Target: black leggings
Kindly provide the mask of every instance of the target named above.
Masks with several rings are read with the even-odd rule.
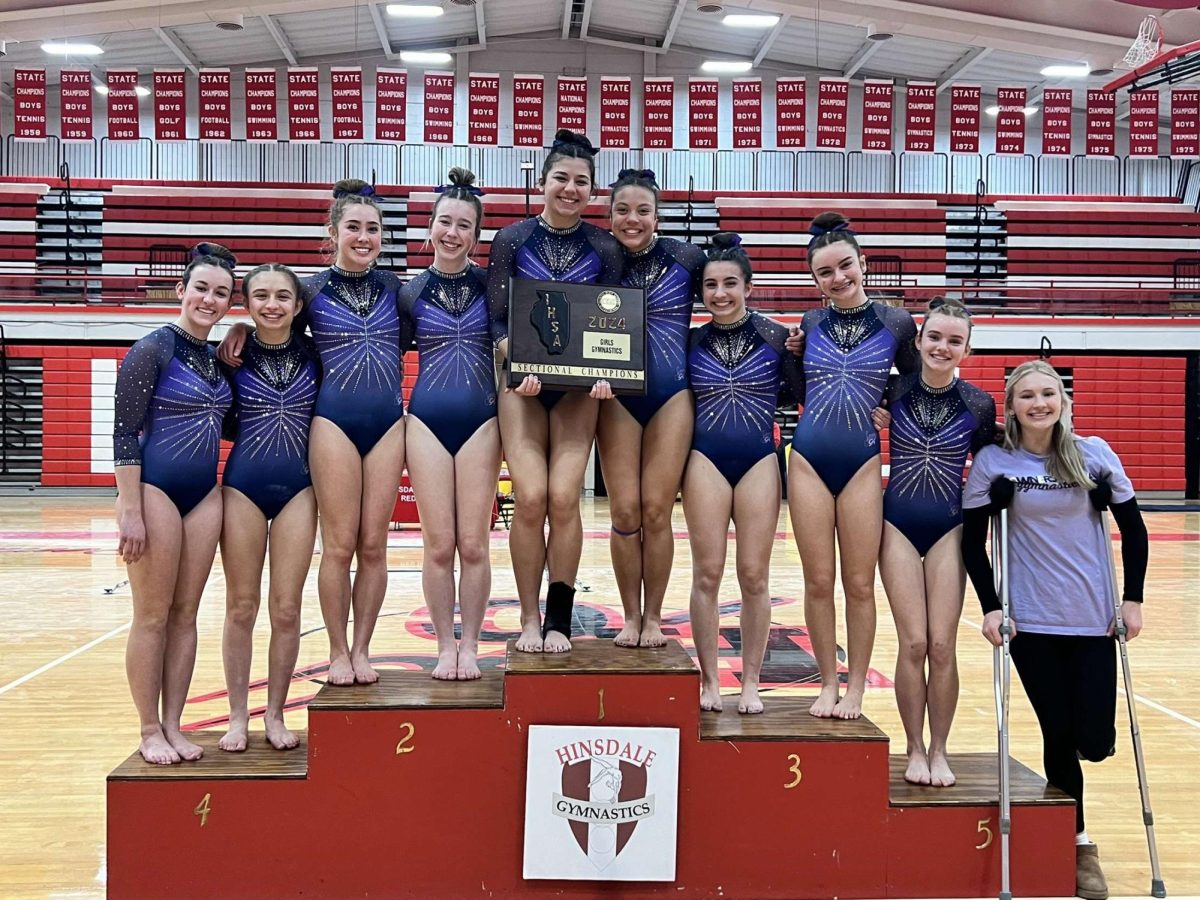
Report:
[[[1012,658],[1039,722],[1044,741],[1043,762],[1048,782],[1076,799],[1076,832],[1084,831],[1083,777],[1079,756],[1096,763],[1108,757],[1115,743],[1116,679],[1115,639],[1104,636],[1048,635],[1020,631],[1011,642]]]

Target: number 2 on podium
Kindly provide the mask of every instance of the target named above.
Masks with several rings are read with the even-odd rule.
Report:
[[[211,793],[206,793],[200,802],[193,810],[194,814],[200,816],[200,827],[204,827],[207,823],[207,819],[211,811]]]
[[[406,732],[396,745],[396,755],[411,753],[416,749],[411,743],[415,735],[415,726],[410,722],[402,722],[400,728]]]
[[[784,789],[791,789],[795,788],[801,783],[802,777],[802,773],[800,769],[800,759],[799,754],[789,754],[787,758],[791,763],[787,770],[794,777],[784,785]]]

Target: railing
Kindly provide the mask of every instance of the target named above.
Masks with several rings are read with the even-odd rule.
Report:
[[[27,423],[28,411],[20,399],[28,396],[29,388],[24,380],[12,374],[9,370],[6,337],[3,324],[0,324],[0,473],[9,473],[9,450],[18,448],[25,449],[29,442],[28,435],[23,426]]]
[[[887,193],[972,193],[975,182],[982,177],[996,194],[1092,194],[1158,197],[1178,196],[1177,186],[1190,161],[1165,157],[1011,156],[992,154],[901,153],[813,150],[707,151],[604,150],[597,157],[597,182],[606,185],[625,167],[653,168],[665,190],[726,191]],[[343,177],[363,177],[374,169],[383,184],[443,184],[447,170],[456,165],[469,165],[484,186],[523,187],[522,163],[540,164],[544,151],[528,148],[378,143],[201,142],[197,140],[157,143],[147,138],[131,142],[101,140],[62,143],[56,136],[43,141],[17,141],[9,135],[0,153],[0,176],[53,178],[65,162],[75,178],[127,180],[285,182],[329,184]]]

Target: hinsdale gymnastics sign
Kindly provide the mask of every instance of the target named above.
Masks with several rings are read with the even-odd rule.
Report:
[[[527,879],[560,879],[622,881],[671,881],[675,879],[677,827],[679,730],[671,728],[617,728],[531,725],[528,744],[523,876]]]

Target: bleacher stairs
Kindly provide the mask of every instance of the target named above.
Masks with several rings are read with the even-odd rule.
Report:
[[[381,251],[377,265],[381,268],[396,272],[406,272],[407,266],[408,198],[377,197],[378,201],[383,213],[383,239]]]
[[[8,355],[0,341],[0,483],[36,484],[41,478],[43,448],[43,365],[41,359]]]
[[[707,244],[712,235],[720,231],[719,220],[719,212],[715,204],[710,202],[663,201],[659,205],[659,233],[664,236],[701,245]]]
[[[947,789],[916,788],[903,782],[903,757],[889,759],[887,735],[868,720],[836,721],[808,716],[811,698],[767,696],[764,715],[741,716],[728,696],[723,713],[700,713],[699,672],[677,640],[662,649],[618,649],[606,640],[582,639],[566,654],[518,654],[510,641],[505,667],[471,683],[434,682],[427,671],[386,669],[377,685],[322,688],[308,706],[308,730],[295,752],[275,752],[256,731],[245,754],[221,753],[216,732],[192,732],[206,753],[198,762],[161,767],[145,764],[136,753],[108,776],[107,888],[110,898],[161,896],[499,898],[618,896],[624,898],[742,898],[986,896],[998,890],[1000,853],[994,753],[955,756],[959,784]],[[522,875],[527,739],[531,725],[675,728],[679,733],[679,781],[675,881],[600,885],[598,881],[525,880]],[[1072,802],[1019,763],[1013,763],[1013,890],[1023,896],[1070,895],[1074,885],[1074,810]]]
[[[987,204],[974,205],[951,205],[945,207],[946,223],[946,280],[948,284],[985,284],[990,281],[1002,286],[1007,278],[1007,231],[1005,213]]]
[[[43,296],[65,295],[78,299],[84,286],[98,290],[100,282],[88,280],[88,276],[102,274],[102,234],[105,194],[98,191],[83,191],[69,188],[54,188],[41,197],[37,205],[36,220],[36,261],[39,274],[45,274],[37,280],[37,292]]]

